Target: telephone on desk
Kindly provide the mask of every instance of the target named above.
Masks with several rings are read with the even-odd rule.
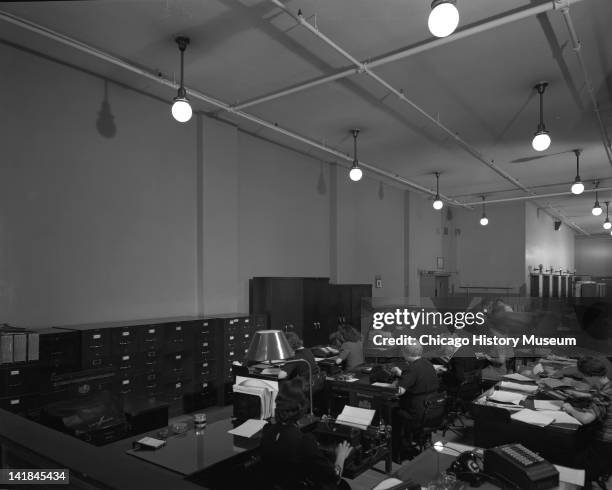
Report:
[[[519,444],[508,444],[484,450],[484,472],[514,483],[520,488],[526,490],[543,490],[559,486],[559,472],[553,465],[534,452]]]

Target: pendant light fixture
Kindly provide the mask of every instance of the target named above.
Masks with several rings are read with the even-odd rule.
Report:
[[[577,174],[574,182],[571,187],[571,192],[576,195],[581,194],[584,190],[584,185],[580,179],[579,170],[579,158],[582,150],[575,149],[574,152],[576,156],[576,164]]]
[[[188,37],[177,37],[176,41],[179,47],[180,53],[180,84],[177,96],[173,99],[172,114],[175,120],[179,122],[186,122],[190,120],[192,116],[192,108],[186,96],[186,91],[184,87],[184,52],[190,41]]]
[[[598,200],[598,193],[596,189],[595,194],[595,201],[594,205],[592,209],[592,214],[595,216],[599,216],[601,215],[603,211]],[[597,190],[599,183],[599,182],[595,182],[595,187]]]
[[[480,225],[483,226],[487,226],[489,222],[489,221],[486,215],[485,206],[485,197],[483,194],[482,199],[482,215],[480,219]]]
[[[441,210],[443,207],[443,202],[440,198],[439,191],[439,172],[435,172],[436,180],[436,194],[435,198],[433,202],[433,208],[436,210]]]
[[[606,230],[610,230],[612,228],[612,224],[609,219],[609,201],[607,201],[605,202],[606,206],[606,218],[603,224],[603,228]]]
[[[349,172],[349,176],[351,180],[356,182],[362,179],[363,173],[358,163],[357,152],[357,138],[359,134],[360,130],[358,129],[352,129],[351,132],[353,136],[354,144],[354,158],[352,166]]]
[[[551,143],[551,139],[548,132],[545,127],[543,120],[543,95],[545,90],[548,85],[548,82],[539,82],[534,88],[538,91],[539,95],[540,105],[540,118],[537,130],[532,141],[532,146],[535,151],[544,151],[549,148]]]
[[[454,32],[458,25],[459,21],[459,12],[455,5],[457,0],[434,0],[431,5],[431,11],[428,20],[428,27],[432,35],[439,37],[446,37]]]

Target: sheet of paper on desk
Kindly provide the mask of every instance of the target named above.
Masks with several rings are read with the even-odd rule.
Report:
[[[554,418],[554,423],[561,424],[566,424],[578,426],[583,425],[577,419],[563,411],[543,410],[545,411],[539,411],[539,413]]]
[[[343,410],[336,419],[336,423],[357,427],[361,429],[366,429],[371,423],[375,414],[375,410],[361,408],[345,405]]]
[[[279,375],[280,371],[280,368],[276,367],[268,367],[264,369],[262,369],[261,374],[264,375],[270,375],[275,376]]]
[[[268,422],[265,420],[254,419],[250,419],[245,422],[239,426],[235,428],[228,431],[229,434],[250,438],[261,430]]]
[[[150,437],[145,437],[137,441],[137,444],[139,444],[145,447],[150,448],[157,449],[165,445],[166,441]]]
[[[538,389],[538,385],[528,385],[516,383],[508,381],[501,381],[500,386],[503,389],[518,391],[529,393],[535,393]]]
[[[534,408],[537,410],[542,410],[557,411],[561,410],[562,404],[563,406],[563,401],[557,400],[539,400],[535,399],[534,402]]]
[[[518,405],[526,398],[526,395],[518,393],[505,391],[501,390],[495,390],[487,399],[497,402],[504,403],[509,403],[513,404]]]
[[[507,374],[503,376],[504,379],[522,382],[535,382],[533,379],[518,373],[514,373],[510,374]]]
[[[390,383],[379,382],[376,382],[372,383],[372,386],[375,386],[389,388],[393,388],[394,386],[394,384]]]
[[[554,417],[549,416],[538,411],[528,409],[524,409],[520,411],[512,414],[511,417],[512,419],[533,425],[544,427],[549,425],[554,422]]]
[[[579,487],[583,487],[585,482],[585,471],[583,470],[570,468],[562,466],[554,465],[559,472],[559,481],[562,482],[571,484]]]

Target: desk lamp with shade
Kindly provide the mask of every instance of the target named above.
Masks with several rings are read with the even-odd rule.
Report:
[[[310,409],[309,418],[314,418],[313,410],[312,387],[312,369],[309,362],[304,359],[291,359],[295,354],[283,332],[279,330],[260,330],[255,332],[248,349],[246,357],[248,361],[261,362],[283,361],[283,365],[294,363],[302,362],[306,364],[308,368],[309,378],[309,399]]]

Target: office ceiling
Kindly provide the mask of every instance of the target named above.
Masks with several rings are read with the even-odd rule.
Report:
[[[608,161],[585,81],[561,11],[549,11],[456,40],[397,61],[374,68],[374,72],[463,139],[495,165],[540,195],[566,191],[575,176],[575,148],[582,149],[580,174],[589,190],[598,179],[601,187],[612,187],[612,164]],[[2,3],[0,10],[83,42],[173,81],[178,77],[179,58],[174,36],[185,35],[192,39],[185,56],[185,85],[233,105],[351,67],[351,63],[268,0],[213,0],[91,1]],[[359,160],[428,188],[435,188],[434,171],[440,171],[440,192],[463,202],[475,202],[484,194],[489,200],[526,195],[457,144],[455,140],[363,72],[249,107],[244,111],[342,152],[352,154],[351,128],[360,127]],[[426,25],[430,8],[428,0],[290,0],[284,3],[293,13],[301,9],[305,19],[358,60],[365,61],[432,39]],[[584,0],[570,4],[570,14],[582,45],[582,53],[607,133],[612,133],[612,4],[608,0]],[[176,91],[5,20],[0,20],[2,40],[39,52],[170,101]],[[594,194],[539,199],[589,234],[600,234],[603,218],[591,216]],[[461,18],[458,29],[543,2],[517,0],[457,0]],[[331,162],[336,157],[201,101],[192,100],[195,108],[236,123],[245,129]],[[545,123],[553,138],[549,150],[539,154],[530,145],[538,120],[538,97],[532,86],[543,79],[549,82],[544,101]],[[612,191],[600,192],[599,201],[612,200]],[[494,203],[487,210],[494,217]]]

